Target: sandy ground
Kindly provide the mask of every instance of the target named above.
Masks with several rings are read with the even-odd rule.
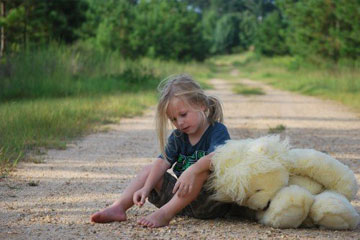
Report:
[[[169,226],[158,229],[149,229],[138,226],[135,220],[140,216],[150,214],[155,209],[149,202],[142,208],[133,208],[128,211],[128,221],[120,223],[102,224],[91,224],[88,217],[96,211],[110,204],[117,198],[128,183],[143,166],[152,162],[158,153],[154,129],[152,108],[147,111],[144,116],[123,120],[117,125],[110,125],[110,131],[93,134],[70,144],[66,150],[50,150],[40,163],[21,163],[18,167],[8,178],[0,179],[0,239],[254,239],[280,238],[293,239],[325,239],[329,238],[360,239],[360,225],[355,231],[335,231],[315,229],[275,229],[252,222],[238,219],[199,220],[190,218],[178,217],[172,220]],[[312,148],[329,153],[350,167],[360,183],[360,119],[357,114],[336,103],[277,90],[250,80],[239,80],[246,84],[260,86],[266,91],[266,95],[247,97],[233,94],[229,83],[217,79],[211,80],[216,89],[208,92],[219,97],[224,102],[225,122],[233,139],[252,138],[267,134],[269,128],[282,124],[287,128],[281,135],[290,137],[292,146]],[[360,213],[360,191],[352,203]]]

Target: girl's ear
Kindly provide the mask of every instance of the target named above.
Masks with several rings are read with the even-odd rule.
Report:
[[[204,112],[208,109],[207,108],[204,104],[201,104],[200,107],[201,111]]]

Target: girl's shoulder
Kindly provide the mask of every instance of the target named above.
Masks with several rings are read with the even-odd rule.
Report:
[[[212,131],[227,131],[227,127],[222,123],[219,122],[215,122],[211,125]]]

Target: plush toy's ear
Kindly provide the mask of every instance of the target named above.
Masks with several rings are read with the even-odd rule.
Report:
[[[315,181],[308,177],[296,175],[290,175],[289,180],[289,185],[297,185],[307,190],[314,195],[318,194],[325,190],[323,186]]]
[[[352,171],[344,164],[328,155],[318,151],[311,149],[293,149],[289,151],[289,158],[291,158],[293,165],[289,172],[292,174],[310,177],[310,178],[323,185],[327,189],[332,190],[344,195],[349,201],[353,199],[357,192],[358,188],[357,184],[356,179]]]
[[[309,216],[312,218],[314,223],[321,226],[325,227],[329,229],[345,230],[350,229],[355,229],[360,222],[360,218],[357,212],[346,198],[340,194],[333,192],[329,191],[325,191],[315,197],[315,201],[310,210]]]
[[[272,200],[269,207],[265,212],[261,212],[258,214],[258,218],[261,223],[265,225],[274,227],[279,228],[297,228],[304,220],[308,215],[310,208],[313,203],[314,199],[313,195],[308,191],[296,185],[291,185],[280,190],[275,196]]]
[[[289,159],[288,154],[290,147],[288,139],[281,140],[279,135],[267,135],[269,136],[264,136],[256,139],[252,139],[249,145],[248,151],[265,155],[268,159],[281,163],[287,170],[291,163]]]

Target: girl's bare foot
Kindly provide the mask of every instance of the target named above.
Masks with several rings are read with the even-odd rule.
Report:
[[[138,224],[146,227],[155,228],[159,227],[166,226],[168,225],[171,219],[172,218],[168,216],[163,209],[158,209],[153,213],[149,215],[138,220]]]
[[[96,213],[91,216],[91,221],[97,223],[107,223],[117,221],[125,221],[127,218],[125,211],[119,206],[117,205],[112,205]]]

